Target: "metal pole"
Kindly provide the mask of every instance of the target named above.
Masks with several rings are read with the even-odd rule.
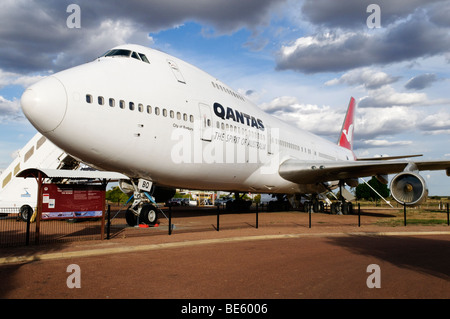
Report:
[[[169,235],[173,234],[172,233],[172,224],[171,220],[172,214],[171,206],[173,205],[169,204]]]
[[[308,204],[309,218],[309,228],[311,228],[311,206],[310,208]]]
[[[448,226],[450,226],[449,211],[449,205],[447,202],[447,222]]]
[[[256,229],[258,229],[258,203],[256,203]]]
[[[406,204],[404,204],[404,226],[406,226]]]
[[[30,209],[29,211],[27,208],[28,213],[27,214],[27,221],[26,238],[26,244],[28,247],[29,243],[30,229],[31,218],[33,214],[32,215],[32,210]]]
[[[111,239],[110,238],[110,228],[111,224],[110,213],[110,206],[108,203],[107,216],[108,219],[107,224],[107,240]]]
[[[218,207],[217,214],[217,224],[216,231],[219,231],[219,216],[220,214],[219,209]]]
[[[40,225],[41,218],[42,212],[42,206],[43,198],[42,200],[43,195],[42,186],[44,177],[42,175],[41,171],[39,171],[37,180],[38,182],[38,189],[37,210],[36,217],[35,238],[35,243],[39,245]]]
[[[358,203],[358,227],[360,227],[360,203]]]

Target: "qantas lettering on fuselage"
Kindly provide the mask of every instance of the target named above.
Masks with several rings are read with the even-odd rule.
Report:
[[[227,119],[227,120],[231,119],[236,122],[239,122],[258,129],[264,131],[264,125],[262,120],[258,119],[245,113],[233,109],[229,107],[225,108],[220,103],[214,103],[214,113],[223,120]]]

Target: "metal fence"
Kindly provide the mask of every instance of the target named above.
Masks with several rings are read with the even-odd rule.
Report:
[[[40,220],[39,235],[36,235],[36,222],[24,221],[19,218],[18,210],[14,208],[2,208],[0,211],[0,247],[13,246],[53,243],[59,243],[80,240],[85,240],[102,239],[102,220],[98,218],[94,219],[76,219],[54,220]]]
[[[27,225],[27,223],[22,221],[19,217],[19,208],[0,208],[0,246],[22,245],[26,244],[27,238],[29,242],[29,237],[31,233],[31,225]]]
[[[40,220],[39,235],[37,237],[36,222],[24,221],[19,217],[18,208],[0,209],[0,247],[54,243],[62,243],[76,241],[109,239],[134,236],[141,236],[145,233],[155,235],[162,234],[163,229],[147,232],[138,227],[129,227],[125,217],[126,207],[115,207],[111,209],[109,205],[105,210],[105,218],[103,222],[101,218],[92,219]],[[445,224],[450,225],[449,204],[442,204],[438,210],[427,210],[421,213],[416,213],[412,209],[408,214],[414,215],[407,218],[405,207],[404,214],[396,213],[397,217],[393,226],[412,224],[417,223],[416,219],[419,218],[418,223],[426,225],[440,225]],[[211,215],[212,221],[216,221],[215,230],[220,231],[219,221],[222,217],[226,217],[227,213],[224,207],[217,207],[205,211],[201,211],[201,215]],[[164,217],[168,219],[164,224],[170,235],[172,231],[172,210],[169,208],[164,210]],[[262,213],[271,211],[266,207],[257,206],[251,213],[256,213],[251,223],[258,229],[258,211]],[[192,211],[176,210],[176,217],[181,218],[192,215]],[[358,204],[354,211],[358,219],[354,221],[360,227],[360,205]],[[200,231],[183,225],[179,229],[177,225],[176,232],[185,231]],[[311,209],[309,215],[309,227],[311,228],[311,214]],[[212,223],[208,223],[205,227],[210,227]],[[193,211],[195,216],[198,212]]]

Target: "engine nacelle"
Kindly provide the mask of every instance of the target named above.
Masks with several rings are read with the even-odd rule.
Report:
[[[428,190],[425,181],[422,176],[414,172],[403,172],[396,175],[392,180],[390,186],[391,193],[394,199],[398,202],[403,205],[404,204],[408,206],[415,206],[419,205],[426,200],[428,194]]]

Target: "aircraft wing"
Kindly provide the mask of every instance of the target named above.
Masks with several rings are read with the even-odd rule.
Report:
[[[279,168],[279,173],[281,177],[292,182],[302,184],[311,184],[330,181],[352,179],[354,178],[393,174],[402,172],[409,165],[411,166],[407,169],[412,171],[423,170],[446,170],[449,177],[450,175],[450,161],[416,161],[394,160],[382,161],[378,160],[350,161],[305,161],[294,159],[288,159],[281,164]]]

